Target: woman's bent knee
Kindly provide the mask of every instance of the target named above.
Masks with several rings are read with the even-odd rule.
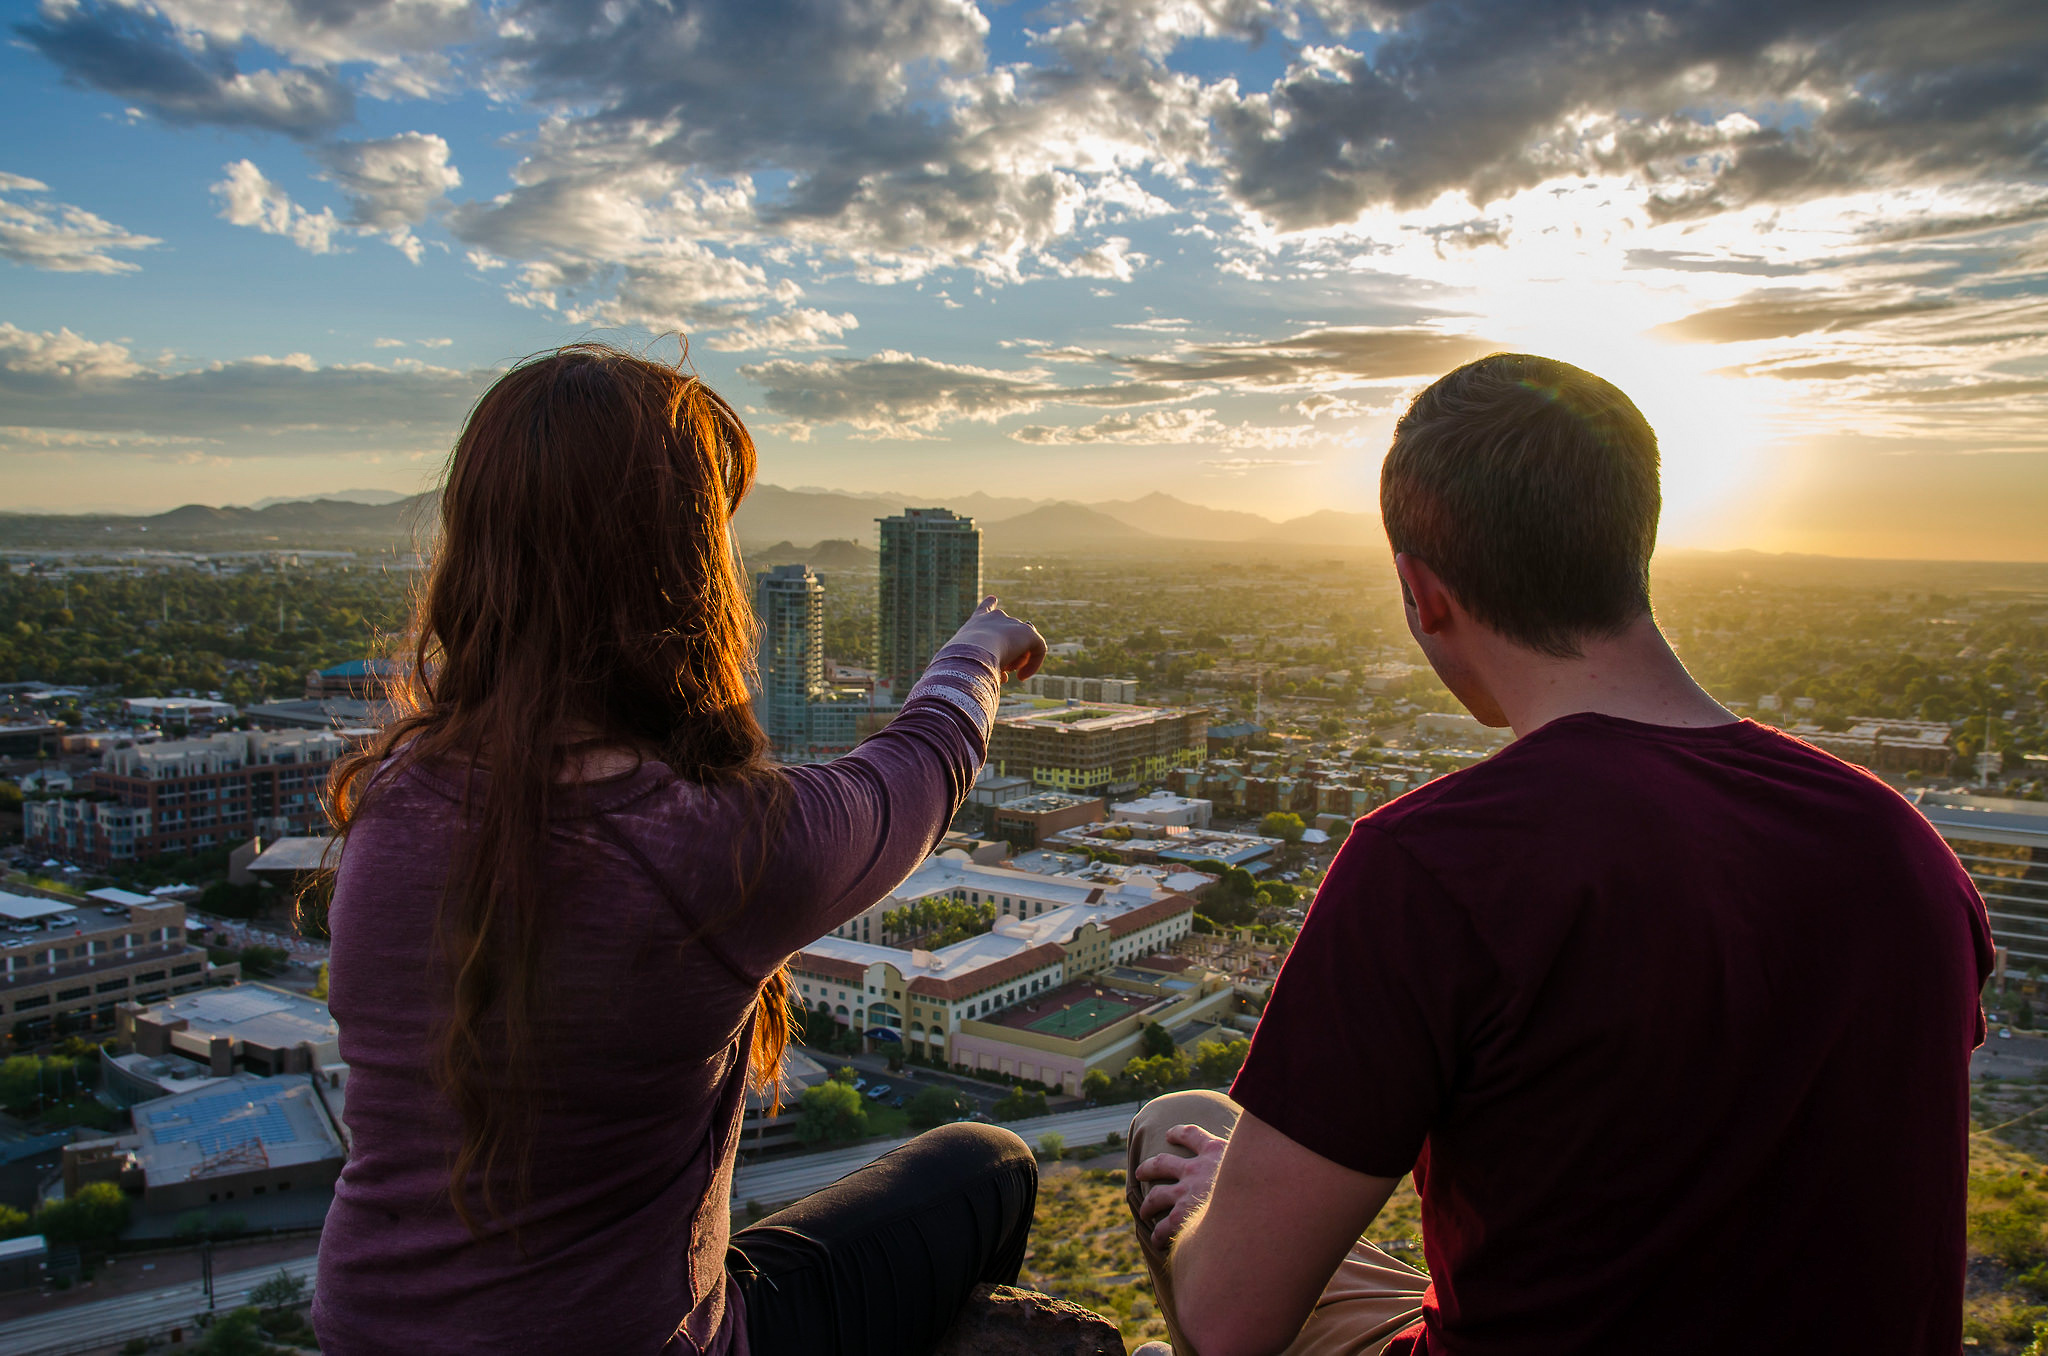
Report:
[[[965,1171],[986,1171],[1026,1169],[1036,1177],[1036,1160],[1027,1144],[1016,1134],[1002,1127],[970,1122],[954,1122],[925,1132],[911,1142],[923,1151],[941,1157]]]

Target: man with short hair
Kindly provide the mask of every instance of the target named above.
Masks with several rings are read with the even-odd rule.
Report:
[[[1992,954],[1984,906],[1952,853],[1914,809],[1871,774],[1725,710],[1687,674],[1652,620],[1647,579],[1659,508],[1656,436],[1626,395],[1588,372],[1544,358],[1501,353],[1457,369],[1421,394],[1398,423],[1382,475],[1382,510],[1412,632],[1444,684],[1486,725],[1512,727],[1516,741],[1484,762],[1438,779],[1359,820],[1332,866],[1277,981],[1231,1098],[1196,1091],[1157,1099],[1133,1121],[1128,1195],[1178,1356],[1735,1352],[1944,1353],[1960,1349],[1969,1054],[1984,1036],[1979,996]],[[1410,1170],[1422,1199],[1426,1277],[1359,1237]]]

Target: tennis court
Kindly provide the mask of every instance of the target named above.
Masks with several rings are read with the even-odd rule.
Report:
[[[1131,1010],[1129,1004],[1098,996],[1088,996],[1069,1006],[1028,1023],[1027,1029],[1063,1038],[1073,1038],[1084,1035],[1125,1015]]]

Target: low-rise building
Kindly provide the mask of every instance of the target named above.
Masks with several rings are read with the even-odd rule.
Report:
[[[1070,703],[1063,707],[998,717],[991,734],[989,762],[1000,774],[1028,776],[1040,787],[1080,794],[1130,791],[1162,782],[1172,769],[1201,762],[1206,753],[1206,718],[1200,711],[1098,703]]]
[[[899,1046],[924,1059],[992,1071],[1015,1057],[985,1044],[958,1044],[964,1033],[1001,1042],[1001,1030],[970,1029],[969,1024],[1051,993],[1070,983],[1167,948],[1191,932],[1193,900],[1185,895],[1158,893],[1149,883],[1110,888],[1085,884],[1086,899],[1042,912],[1003,913],[989,932],[934,951],[898,948],[834,935],[812,943],[791,962],[792,980],[801,1003],[862,1034],[872,1044]],[[1084,1064],[1058,1067],[1057,1076],[1020,1075],[1077,1090]],[[1059,882],[1055,876],[1032,888],[1043,890]]]
[[[1112,822],[1136,823],[1204,829],[1210,826],[1214,805],[1208,800],[1183,796],[1170,791],[1159,791],[1132,801],[1120,802],[1110,806]]]
[[[1948,772],[1953,759],[1950,728],[1946,723],[1869,717],[1852,719],[1848,729],[1836,733],[1808,723],[1795,726],[1788,732],[1844,760],[1878,772],[1940,774]]]
[[[171,998],[157,1004],[123,1003],[116,1010],[116,1035],[133,1053],[106,1060],[108,1090],[119,1100],[132,1103],[180,1089],[198,1075],[179,1066],[187,1063],[207,1077],[221,1080],[243,1071],[266,1075],[313,1072],[339,1061],[338,1028],[324,1001],[260,984],[240,983]]]
[[[1185,829],[1174,826],[1129,823],[1114,825],[1089,825],[1052,835],[1047,845],[1062,851],[1112,852],[1127,862],[1179,867],[1209,860],[1243,868],[1255,875],[1267,869],[1266,858],[1285,845],[1282,839],[1213,829]]]
[[[210,980],[239,976],[236,967],[212,967],[204,949],[187,941],[185,903],[167,899],[127,905],[57,900],[0,893],[0,1018],[15,1048],[36,1045],[61,1034],[113,1030],[119,1005],[130,1000],[156,1002],[204,987]]]
[[[237,710],[232,704],[220,701],[185,698],[138,698],[122,698],[122,711],[129,721],[142,725],[156,725],[167,729],[176,725],[192,732],[217,728],[233,719]]]
[[[1067,828],[1098,822],[1105,818],[1106,804],[1102,798],[1043,791],[1024,797],[1012,799],[991,808],[988,832],[1020,851],[1038,847],[1051,835]]]
[[[347,1158],[347,1143],[337,1103],[346,1077],[337,1070],[271,1077],[245,1073],[133,1106],[133,1134],[75,1143],[64,1148],[63,1171],[67,1193],[94,1181],[112,1181],[140,1194],[146,1212],[172,1214],[231,1203],[245,1205],[267,1197],[320,1194],[330,1190]]]

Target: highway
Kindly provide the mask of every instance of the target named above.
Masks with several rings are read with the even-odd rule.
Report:
[[[751,1200],[765,1206],[783,1205],[829,1184],[907,1142],[903,1139],[868,1141],[846,1149],[774,1159],[740,1166],[735,1176],[733,1199],[737,1206]],[[1035,1146],[1039,1137],[1052,1131],[1061,1134],[1070,1145],[1101,1143],[1111,1131],[1123,1134],[1142,1103],[1129,1103],[1084,1109],[1008,1123],[1007,1127]]]
[[[197,1281],[182,1286],[73,1305],[30,1317],[0,1323],[0,1352],[7,1356],[56,1356],[119,1344],[131,1337],[162,1334],[206,1307]],[[908,1141],[896,1139],[865,1142],[845,1149],[773,1159],[757,1164],[742,1164],[736,1175],[732,1198],[737,1206],[751,1200],[768,1207],[783,1205],[827,1185]],[[1073,1146],[1102,1142],[1110,1132],[1124,1133],[1140,1102],[1071,1111],[1009,1123],[1007,1127],[1035,1146],[1041,1135],[1058,1132]],[[216,1308],[223,1313],[242,1303],[253,1288],[284,1269],[313,1283],[317,1259],[311,1257],[216,1276]]]
[[[161,1334],[182,1323],[189,1327],[192,1317],[207,1307],[200,1284],[196,1281],[180,1286],[80,1304],[0,1324],[0,1352],[12,1356],[48,1356],[114,1345],[133,1337]],[[242,1304],[252,1289],[284,1270],[313,1284],[317,1258],[308,1257],[215,1276],[216,1309],[224,1313]]]

